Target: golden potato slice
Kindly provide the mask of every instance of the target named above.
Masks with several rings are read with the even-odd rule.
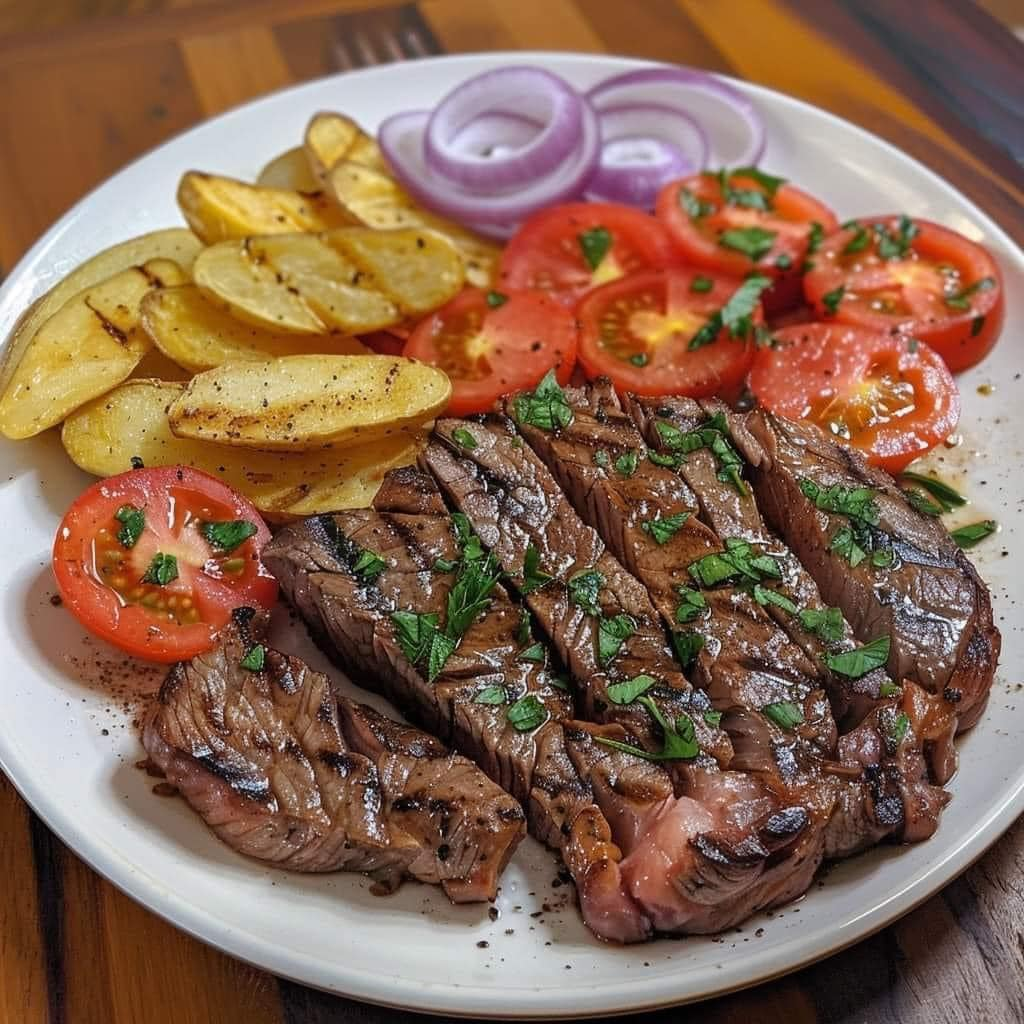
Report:
[[[229,363],[196,375],[167,411],[172,430],[177,436],[233,446],[266,450],[307,450],[330,446],[346,446],[416,428],[443,411],[452,390],[447,375],[428,365],[399,357],[376,355],[294,355],[261,363],[245,362]]]
[[[182,176],[177,193],[179,206],[196,235],[206,244],[253,235],[265,235],[296,232],[317,232],[352,223],[356,220],[330,199],[323,191],[303,192],[291,190],[261,187],[233,179],[191,171]]]
[[[143,328],[165,358],[194,374],[233,361],[262,361],[291,354],[364,354],[370,351],[357,339],[340,334],[318,335],[275,334],[243,323],[207,301],[195,285],[154,290],[145,296],[141,305],[141,322]],[[165,379],[183,379],[179,376],[169,377],[160,371],[148,375]]]
[[[386,167],[375,168],[350,159],[345,159],[333,167],[325,177],[325,187],[337,202],[362,224],[382,230],[402,228],[427,228],[448,238],[457,249],[464,262],[467,281],[478,287],[489,288],[496,278],[500,247],[453,222],[430,212],[418,205],[390,174]]]
[[[458,293],[464,280],[463,262],[449,241],[433,232],[418,230],[379,232],[363,228],[343,228],[317,235],[273,235],[219,243],[206,249],[195,262],[194,279],[207,298],[241,320],[278,333],[323,334],[335,329],[356,335],[391,326],[410,316],[419,316],[436,308]]]
[[[151,259],[171,259],[184,271],[189,271],[202,246],[198,238],[188,229],[174,228],[151,232],[131,239],[102,251],[79,265],[27,309],[13,329],[4,348],[0,370],[0,394],[6,389],[24,352],[43,323],[56,313],[70,298],[128,268],[142,264]]]
[[[28,438],[60,422],[69,412],[127,379],[152,344],[139,325],[139,306],[142,298],[151,288],[184,283],[186,276],[173,261],[158,259],[124,271],[71,297],[34,335],[0,400],[0,432],[12,439]]]
[[[314,192],[323,187],[312,171],[305,150],[300,146],[286,151],[269,162],[258,175],[256,184],[263,187],[292,190],[302,192]]]
[[[341,113],[321,112],[313,116],[307,128],[304,140],[306,157],[315,177],[322,182],[330,170],[341,160],[354,160],[368,167],[387,173],[388,167],[375,139],[362,130],[356,122]]]
[[[182,392],[182,385],[157,381],[133,380],[82,407],[67,418],[62,429],[62,442],[71,459],[85,471],[103,477],[129,470],[133,456],[141,458],[146,466],[188,465],[214,475],[248,497],[267,519],[275,521],[370,505],[387,469],[414,462],[424,438],[399,435],[356,447],[303,453],[279,453],[235,450],[175,436],[170,430],[166,409]]]

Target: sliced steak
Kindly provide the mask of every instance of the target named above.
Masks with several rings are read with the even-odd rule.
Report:
[[[261,640],[263,620],[240,608],[235,624],[225,630],[216,648],[172,669],[146,719],[143,741],[149,756],[221,840],[237,851],[284,868],[307,872],[356,871],[368,873],[391,891],[406,877],[442,886],[454,902],[493,899],[500,874],[525,831],[520,806],[468,760],[450,752],[435,738],[382,717],[371,709],[336,696],[328,679],[295,658],[265,647],[261,668],[248,669],[242,663]]]
[[[867,641],[886,634],[892,638],[888,667],[894,678],[909,678],[950,703],[958,716],[960,731],[976,723],[986,703],[1000,651],[1000,635],[993,622],[990,594],[964,553],[956,546],[941,523],[915,510],[888,474],[868,466],[858,452],[834,442],[816,426],[784,420],[759,410],[748,414],[733,436],[752,467],[751,481],[765,514],[814,578],[825,600],[839,606],[859,639]]]
[[[560,851],[576,882],[585,919],[598,934],[621,942],[647,937],[651,926],[622,884],[617,863],[621,858],[602,811],[596,806],[589,777],[578,768],[563,726],[573,717],[572,700],[548,660],[546,649],[531,634],[528,618],[498,583],[490,592],[487,611],[476,617],[433,681],[426,665],[412,663],[398,638],[392,616],[397,610],[436,615],[443,629],[464,550],[446,509],[428,498],[440,498],[431,478],[415,470],[387,476],[374,508],[306,520],[281,530],[265,551],[266,562],[322,646],[356,682],[381,692],[473,760],[526,806],[531,835]],[[630,769],[631,757],[619,754],[621,784],[609,806],[621,818],[645,816],[649,804],[672,796],[667,778],[652,781],[643,770]],[[372,551],[387,564],[369,584],[352,571],[361,551]],[[524,723],[509,713],[525,699],[536,700],[544,711],[540,723]],[[577,736],[576,744],[591,745],[590,736]]]

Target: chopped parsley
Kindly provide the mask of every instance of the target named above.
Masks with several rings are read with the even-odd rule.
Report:
[[[614,465],[616,471],[622,476],[628,478],[634,475],[638,467],[639,459],[637,452],[633,450],[629,450],[616,459]]]
[[[740,252],[755,263],[762,259],[773,247],[777,232],[768,230],[757,226],[752,226],[745,228],[734,228],[725,230],[719,235],[718,242],[721,247]]]
[[[834,289],[825,293],[822,297],[822,303],[826,311],[830,315],[835,315],[839,305],[845,293],[846,288],[845,284],[841,284]]]
[[[775,266],[783,270],[787,270],[791,268],[793,263],[792,258],[788,253],[782,253],[775,259]]]
[[[244,520],[232,521],[204,521],[200,526],[200,532],[212,547],[225,552],[232,550],[257,533],[257,527],[254,523]]]
[[[769,198],[774,198],[779,187],[786,183],[787,179],[769,174],[754,166],[744,166],[736,168],[729,173],[731,177],[741,176],[753,179],[762,187]]]
[[[879,696],[882,698],[889,698],[902,695],[902,686],[889,679],[884,679],[880,685],[879,690]]]
[[[855,229],[855,234],[847,243],[842,250],[842,254],[854,254],[862,251],[867,248],[871,240],[871,235],[867,228],[855,221],[846,223],[843,227]]]
[[[611,248],[613,239],[611,233],[601,225],[580,233],[577,237],[583,257],[591,271],[595,272]]]
[[[816,252],[820,246],[825,234],[824,227],[820,222],[812,221],[808,233],[808,244],[807,253],[810,255]]]
[[[996,531],[998,527],[995,520],[985,520],[963,526],[950,532],[950,536],[959,547],[963,549],[971,548]]]
[[[141,578],[141,582],[153,584],[160,586],[166,586],[179,576],[176,556],[157,551]]]
[[[679,458],[702,448],[709,448],[716,458],[719,469],[717,476],[719,481],[730,483],[741,496],[746,496],[748,492],[741,476],[743,461],[729,441],[727,421],[723,413],[717,413],[702,426],[692,431],[684,432],[663,420],[656,420],[656,429],[663,444]]]
[[[607,468],[610,463],[610,458],[608,452],[600,448],[593,453],[593,462],[598,466],[602,468]]]
[[[498,308],[505,304],[508,300],[508,295],[495,290],[491,290],[486,293],[485,300],[489,308]]]
[[[699,747],[696,741],[694,724],[688,715],[680,715],[674,723],[667,720],[652,699],[646,696],[641,696],[638,701],[645,706],[662,730],[663,738],[662,748],[659,752],[653,753],[631,745],[602,737],[596,737],[598,742],[649,761],[690,760],[698,755]]]
[[[520,621],[517,628],[516,639],[520,645],[526,645],[531,637],[531,617],[530,613],[527,609],[523,608],[520,614]]]
[[[919,233],[919,229],[907,215],[901,215],[895,232],[890,232],[884,223],[875,223],[874,228],[877,240],[877,254],[882,260],[889,261],[905,258],[912,241]]]
[[[651,675],[641,674],[630,679],[609,685],[606,692],[608,699],[614,704],[622,706],[632,703],[656,685],[656,680]]]
[[[905,480],[927,491],[942,507],[942,511],[947,512],[966,504],[966,499],[953,488],[936,477],[905,471],[899,475]]]
[[[683,669],[688,669],[693,664],[700,652],[706,644],[703,634],[691,631],[674,631],[671,636],[674,651],[679,662]]]
[[[571,601],[589,614],[599,615],[601,611],[598,599],[600,590],[606,581],[602,573],[593,568],[589,568],[576,573],[567,581],[567,589]]]
[[[775,558],[767,554],[758,554],[749,543],[739,538],[724,538],[725,551],[709,553],[687,567],[690,574],[702,588],[710,588],[722,583],[742,581],[760,582],[767,578],[782,579],[782,572]]]
[[[469,430],[463,427],[457,427],[452,432],[452,439],[461,447],[468,450],[474,449],[479,446],[477,440]]]
[[[673,515],[657,519],[648,520],[641,523],[642,530],[651,536],[658,545],[665,545],[681,529],[691,514],[688,510]]]
[[[117,540],[124,547],[128,549],[133,548],[139,539],[145,527],[145,515],[143,510],[129,504],[125,504],[118,508],[114,515],[115,519],[122,524],[117,533]]]
[[[368,549],[362,549],[352,567],[352,572],[361,578],[364,582],[369,583],[378,577],[387,567],[387,562],[376,553]]]
[[[715,710],[704,711],[703,717],[706,723],[713,728],[717,728],[720,724],[723,712]]]
[[[687,624],[701,617],[706,613],[707,607],[706,600],[701,592],[689,587],[681,586],[676,589],[682,599],[676,611],[676,621],[682,624]]]
[[[771,285],[771,279],[763,275],[753,275],[745,280],[720,309],[714,312],[688,342],[688,350],[696,350],[715,341],[724,327],[733,338],[744,338],[748,336],[752,327],[752,317],[763,291]]]
[[[553,368],[544,377],[532,393],[524,393],[517,396],[514,405],[515,417],[521,423],[534,426],[547,431],[553,431],[567,427],[572,423],[573,413],[562,389],[559,385]]]
[[[894,747],[898,746],[907,734],[909,728],[910,722],[909,716],[903,711],[896,715],[888,732],[887,737]]]
[[[636,353],[629,357],[629,362],[636,367],[643,367],[647,365],[649,361],[649,357],[646,353],[640,352],[642,353]]]
[[[506,715],[508,721],[517,732],[527,732],[535,729],[545,722],[548,717],[548,713],[543,704],[534,694],[528,694],[518,700],[508,708]]]
[[[804,714],[798,705],[789,701],[781,701],[768,704],[761,708],[762,713],[782,729],[789,731],[800,725],[804,722]]]
[[[943,514],[944,508],[939,504],[932,501],[924,494],[920,491],[910,488],[904,488],[903,493],[910,505],[918,512],[926,516],[937,518]]]
[[[522,661],[526,661],[541,664],[545,663],[546,654],[544,646],[541,642],[536,642],[519,653],[517,660]]]
[[[603,668],[617,656],[625,642],[635,633],[636,625],[633,619],[627,614],[620,614],[609,618],[601,617],[599,622],[598,633],[598,662]]]
[[[841,642],[845,635],[845,626],[841,610],[835,606],[822,609],[811,608],[802,610],[798,613],[798,620],[803,628],[828,644],[833,644]]]
[[[760,584],[755,584],[752,589],[752,596],[757,603],[762,606],[775,605],[791,615],[797,614],[798,609],[794,602],[781,593],[764,587]]]
[[[882,635],[864,646],[851,650],[824,656],[825,663],[833,672],[851,679],[858,679],[887,663],[891,647],[891,636]]]
[[[500,705],[507,702],[507,696],[504,686],[493,685],[484,688],[477,693],[473,699],[473,703],[492,705]]]
[[[440,573],[448,573],[453,571],[457,566],[459,562],[446,558],[440,557],[435,560],[433,567],[433,571]]]
[[[716,211],[715,206],[699,198],[686,188],[681,188],[677,194],[677,202],[690,218],[698,219]]]
[[[677,468],[680,463],[679,457],[672,455],[668,455],[651,450],[648,450],[647,456],[653,464],[667,468]]]
[[[834,534],[828,547],[855,567],[860,564],[876,546],[873,530],[878,524],[880,514],[875,499],[875,492],[868,487],[848,488],[838,484],[823,488],[809,478],[801,478],[799,484],[801,491],[820,510],[831,514],[843,516],[849,521]]]
[[[539,552],[532,543],[527,546],[524,558],[523,571],[523,585],[521,589],[524,596],[529,594],[550,582],[554,578],[549,574],[539,570]]]
[[[241,667],[249,671],[258,672],[264,668],[266,651],[263,645],[257,644],[249,649],[239,663]]]
[[[713,289],[714,283],[712,279],[706,276],[698,274],[693,277],[690,286],[690,291],[694,293],[701,294],[709,292]]]

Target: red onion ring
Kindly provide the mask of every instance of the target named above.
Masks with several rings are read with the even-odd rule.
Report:
[[[709,166],[722,167],[755,165],[763,153],[765,142],[764,123],[749,100],[717,76],[684,67],[653,67],[624,73],[602,82],[589,91],[587,97],[598,112],[627,104],[658,104],[690,116],[707,130],[709,144]]]
[[[518,150],[535,138],[544,126],[540,123],[516,114],[494,111],[479,116],[463,128],[451,141],[451,146],[459,151],[481,159],[506,156],[510,152]]]
[[[651,209],[662,186],[670,181],[693,174],[706,166],[708,143],[705,132],[695,120],[676,109],[656,104],[633,104],[601,109],[598,114],[602,133],[602,151],[599,165],[587,185],[584,198],[592,201],[625,203],[644,209]]]
[[[427,163],[424,151],[424,138],[431,111],[413,111],[395,115],[385,120],[379,128],[378,140],[384,155],[403,187],[426,206],[461,222],[482,225],[506,225],[520,221],[540,207],[565,201],[578,196],[594,171],[600,154],[600,128],[597,116],[588,103],[581,101],[581,130],[578,143],[568,157],[549,173],[536,178],[513,192],[487,195],[478,194],[459,187],[437,175]]]
[[[424,134],[424,156],[427,165],[435,175],[469,191],[492,194],[524,185],[550,173],[570,157],[581,141],[584,100],[576,90],[561,78],[542,68],[529,66],[509,66],[476,75],[455,88],[430,114]],[[459,136],[480,117],[497,114],[508,114],[540,124],[542,129],[520,145],[503,154],[480,155],[455,144]]]

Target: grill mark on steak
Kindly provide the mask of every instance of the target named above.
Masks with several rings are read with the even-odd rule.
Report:
[[[894,678],[910,678],[941,698],[947,690],[961,697],[949,707],[958,715],[960,731],[974,725],[985,706],[997,664],[1001,640],[993,621],[989,592],[965,554],[956,546],[941,523],[914,510],[890,476],[867,465],[859,453],[835,443],[815,425],[786,421],[759,410],[746,415],[736,439],[752,467],[751,480],[766,515],[815,579],[825,599],[839,606],[862,642],[887,633],[892,639],[888,668]],[[828,548],[839,522],[836,517],[817,509],[800,489],[799,481],[805,477],[822,486],[868,487],[875,491],[879,515],[878,530],[893,538],[897,560],[888,568],[873,567],[869,559],[855,567]]]
[[[266,616],[229,625],[213,650],[174,667],[147,716],[142,740],[149,756],[221,840],[239,852],[291,870],[318,872],[344,870],[368,873],[390,890],[407,877],[442,886],[455,903],[494,898],[499,875],[523,835],[522,812],[512,799],[463,757],[450,753],[437,741],[333,694],[329,680],[296,659],[267,648],[262,671],[242,669],[240,662],[255,640],[262,642]]]

